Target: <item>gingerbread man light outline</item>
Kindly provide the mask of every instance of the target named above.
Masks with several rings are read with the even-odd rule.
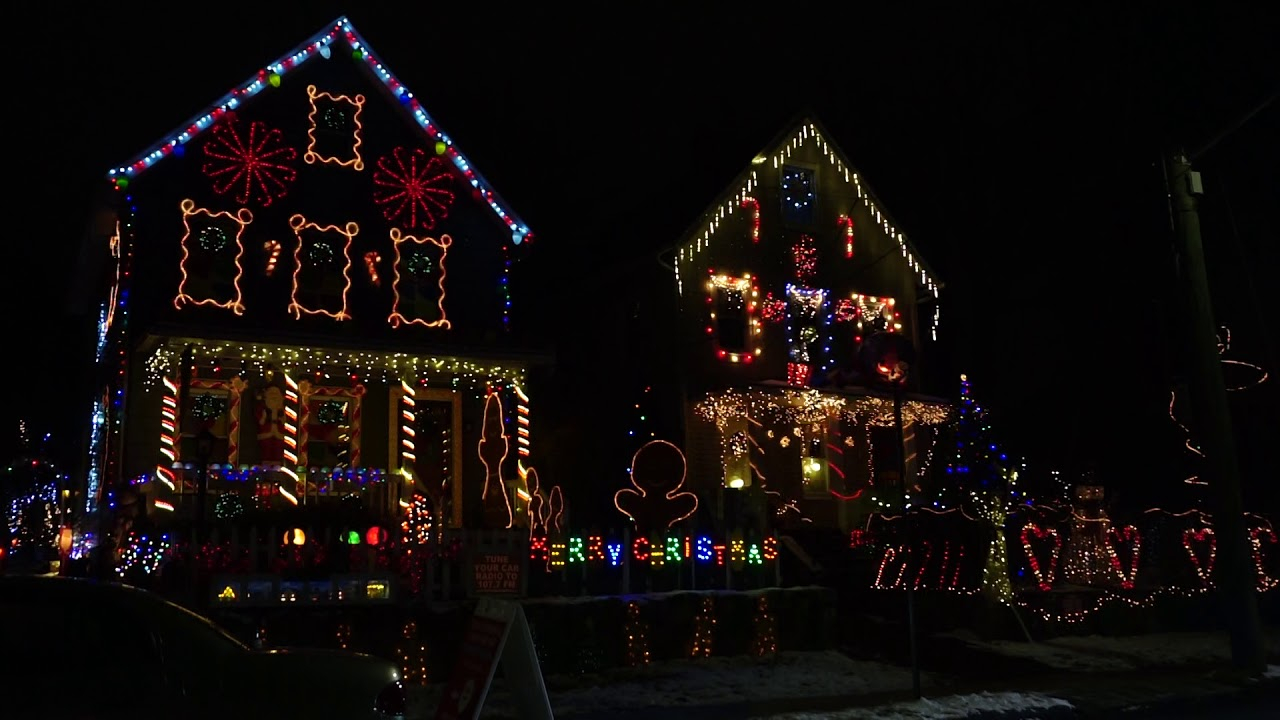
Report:
[[[695,514],[700,505],[696,493],[681,490],[687,477],[687,460],[680,448],[667,440],[651,440],[636,451],[632,458],[630,475],[632,487],[623,488],[616,492],[614,498],[615,507],[637,526],[644,530],[667,529]],[[659,447],[665,447],[675,452],[679,459],[680,470],[678,479],[673,483],[667,480],[654,483],[637,479],[637,462],[645,453]],[[673,508],[674,517],[662,525],[662,514],[656,510],[663,505]],[[692,501],[692,506],[682,514],[679,505],[687,498]],[[662,527],[645,527],[653,520],[653,525]]]

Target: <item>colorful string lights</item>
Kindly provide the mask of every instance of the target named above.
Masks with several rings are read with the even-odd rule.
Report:
[[[452,326],[445,310],[446,259],[453,240],[447,233],[439,238],[424,237],[420,238],[402,233],[399,228],[391,228],[390,235],[395,255],[393,261],[393,306],[388,321],[394,328],[404,324],[448,329]],[[406,278],[411,277],[415,295],[421,294],[425,279],[430,279],[434,275],[439,293],[434,302],[439,315],[436,319],[429,319],[419,316],[406,316],[401,309],[402,302],[406,304],[407,285],[412,282]],[[438,248],[440,252],[432,267],[424,269],[411,267],[405,262],[410,258],[427,257],[420,254],[430,247]],[[406,243],[410,244],[414,252],[407,257],[401,246]]]
[[[709,271],[707,304],[710,308],[709,315],[710,322],[705,330],[713,340],[717,357],[732,363],[751,362],[762,353],[758,340],[761,333],[761,322],[757,315],[758,303],[758,292],[750,273],[738,278]]]
[[[417,99],[378,59],[347,18],[342,17],[280,59],[257,72],[254,76],[214,102],[211,110],[189,120],[183,128],[148,149],[129,163],[109,170],[108,177],[119,191],[127,188],[129,181],[217,123],[222,118],[262,91],[275,86],[270,80],[272,76],[281,78],[316,57],[330,57],[335,42],[342,39],[353,51],[352,56],[362,63],[377,80],[383,84],[430,140],[444,147],[443,156],[449,159],[495,214],[512,232],[512,242],[517,245],[533,237],[528,228],[507,206],[455,146],[451,138],[442,132]]]
[[[180,263],[181,279],[173,304],[180,310],[185,304],[206,305],[230,310],[239,316],[245,311],[240,284],[243,273],[241,262],[244,252],[242,237],[244,230],[253,220],[253,214],[245,207],[233,214],[225,211],[215,212],[196,206],[192,199],[183,199],[180,204],[185,232],[180,242],[183,252]],[[224,258],[233,243],[234,247],[232,258],[234,269],[227,288],[215,288],[211,282],[199,283],[209,285],[202,291],[191,286],[198,284],[189,274],[189,264],[194,256]],[[234,224],[234,229],[227,226],[228,221]],[[197,297],[190,293],[201,293]]]

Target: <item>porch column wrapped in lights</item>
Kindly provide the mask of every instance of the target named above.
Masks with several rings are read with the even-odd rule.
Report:
[[[283,463],[280,470],[293,481],[293,492],[289,491],[282,482],[279,486],[280,492],[292,505],[299,505],[298,491],[300,482],[302,484],[301,493],[304,504],[306,495],[305,481],[301,481],[296,471],[298,464],[298,438],[299,416],[298,411],[300,396],[297,384],[287,372],[283,375],[286,385],[284,409],[285,420],[284,425],[285,432],[283,440]]]

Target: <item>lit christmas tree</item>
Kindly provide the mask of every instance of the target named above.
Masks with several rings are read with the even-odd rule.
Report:
[[[626,641],[626,661],[629,666],[636,666],[647,665],[650,661],[649,645],[647,635],[647,629],[641,616],[639,602],[631,601],[627,607],[627,618],[624,624],[624,633]]]
[[[1013,593],[1008,570],[1008,558],[1005,525],[1008,514],[1006,503],[998,498],[993,498],[984,504],[979,504],[979,512],[990,525],[992,539],[984,566],[981,589],[984,595],[995,601],[1006,604],[1013,601]]]
[[[427,684],[427,649],[420,639],[417,626],[415,621],[409,620],[403,625],[401,641],[396,648],[397,659],[403,671],[404,680],[408,683],[423,685]]]
[[[5,523],[3,529],[8,538],[1,538],[9,555],[7,564],[14,569],[21,567],[41,572],[48,570],[48,563],[58,558],[57,539],[61,523],[61,509],[58,503],[59,488],[65,485],[66,477],[42,452],[33,448],[27,437],[25,423],[20,423],[22,453],[0,473],[0,499],[3,503]]]
[[[714,638],[716,621],[714,607],[714,598],[707,596],[702,599],[700,609],[694,620],[690,654],[693,658],[702,657],[709,657],[713,654]]]
[[[960,396],[955,424],[955,453],[947,468],[947,487],[942,491],[951,495],[951,503],[935,502],[938,507],[954,506],[956,496],[963,498],[989,526],[992,540],[984,565],[982,591],[988,597],[1003,603],[1011,602],[1013,596],[1008,570],[1008,559],[1005,525],[1010,505],[1016,498],[1017,471],[1010,471],[1006,465],[1008,459],[991,437],[992,431],[986,410],[975,402],[967,375],[961,375]]]
[[[628,432],[628,451],[633,453],[645,444],[657,438],[657,433],[654,421],[654,394],[652,385],[646,385],[637,391],[636,399],[629,410]]]
[[[778,649],[777,638],[777,626],[776,617],[770,610],[768,599],[767,595],[761,595],[757,600],[753,626],[752,654],[759,657],[770,657],[776,654]]]
[[[1006,492],[1006,468],[1007,456],[1000,451],[991,437],[992,432],[986,410],[976,403],[972,395],[972,389],[966,375],[961,375],[960,395],[954,428],[955,434],[955,453],[947,468],[947,484],[952,492],[958,491],[959,497],[968,497],[971,493]]]

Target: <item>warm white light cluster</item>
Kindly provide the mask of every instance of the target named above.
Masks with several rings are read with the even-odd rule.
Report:
[[[158,383],[165,375],[177,375],[182,351],[189,346],[198,358],[247,363],[259,375],[269,366],[301,377],[320,373],[326,378],[332,373],[353,373],[366,380],[398,381],[405,378],[432,381],[437,379],[440,386],[482,388],[488,384],[524,384],[524,368],[492,364],[485,364],[457,357],[439,357],[396,352],[384,353],[361,351],[346,351],[328,348],[262,344],[212,340],[170,338],[155,350],[145,363],[149,382]]]
[[[807,142],[816,142],[836,171],[846,182],[854,184],[858,196],[886,234],[898,244],[902,255],[922,286],[935,298],[932,337],[936,340],[940,315],[937,300],[941,285],[929,274],[905,235],[892,223],[868,189],[863,187],[859,175],[844,164],[833,147],[827,143],[813,124],[805,124],[771,159],[756,158],[753,164],[770,161],[775,169]],[[707,224],[691,243],[680,249],[675,267],[678,291],[683,295],[683,283],[679,267],[710,246],[711,240],[722,223],[743,205],[743,201],[759,183],[757,171],[751,169],[739,190],[713,211]]]

